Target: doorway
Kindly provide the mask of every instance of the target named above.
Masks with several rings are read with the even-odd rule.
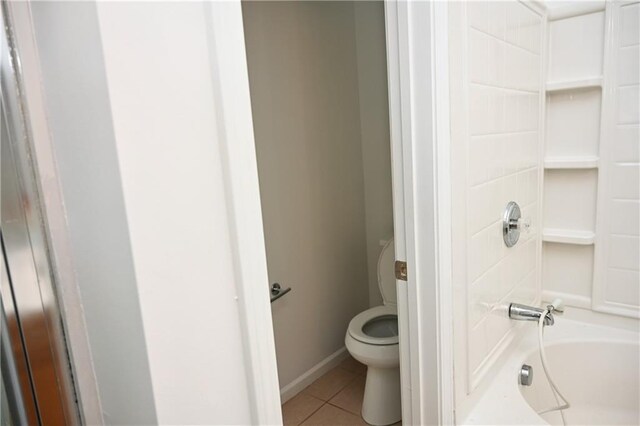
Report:
[[[384,303],[378,284],[378,259],[386,243],[393,238],[393,212],[384,7],[383,2],[243,2],[243,17],[268,269],[270,283],[290,291],[271,303],[282,401],[285,405],[285,424],[293,405],[306,405],[309,412],[297,414],[299,422],[314,421],[313,412],[360,416],[365,380],[359,374],[365,367],[352,359],[345,347],[345,334],[351,320],[360,313]]]

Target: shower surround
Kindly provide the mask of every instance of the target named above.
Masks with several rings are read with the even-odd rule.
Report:
[[[542,424],[560,422],[557,412],[543,418],[536,414],[540,401],[552,395],[538,367],[536,396],[522,388],[529,405],[518,392],[515,370],[538,356],[532,337],[535,327],[509,320],[505,310],[511,302],[535,305],[558,298],[565,300],[566,312],[548,332],[552,342],[548,349],[552,372],[560,373],[572,364],[567,354],[592,342],[600,361],[637,354],[640,335],[639,231],[640,181],[639,106],[640,6],[638,1],[551,3],[515,2],[469,2],[449,4],[449,26],[452,159],[453,255],[456,421],[461,424],[524,422]],[[513,248],[507,248],[502,241],[502,214],[508,202],[516,200],[532,227]],[[581,409],[596,402],[582,396],[579,386],[570,383],[560,387],[576,403],[567,421],[597,420]],[[610,419],[638,417],[638,406],[632,404]],[[514,410],[501,419],[498,414],[507,401]],[[605,371],[593,371],[593,383],[601,383]],[[631,383],[625,393],[636,396],[639,388]],[[602,409],[615,412],[614,403]],[[618,336],[614,345],[606,336]]]

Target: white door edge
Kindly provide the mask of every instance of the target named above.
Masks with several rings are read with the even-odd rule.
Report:
[[[269,294],[269,289],[257,165],[254,138],[242,13],[240,1],[207,3],[210,44],[210,57],[217,105],[221,105],[216,118],[224,153],[223,163],[230,228],[237,292],[244,345],[244,361],[246,372],[252,423],[259,425],[269,425],[282,424],[281,403],[276,358],[276,353]]]
[[[434,47],[435,127],[436,162],[435,166],[436,192],[436,258],[437,276],[436,285],[438,305],[438,358],[439,402],[440,424],[449,425],[455,424],[454,358],[453,317],[452,247],[451,242],[452,216],[451,197],[450,114],[449,91],[449,49],[448,6],[446,2],[436,2],[433,7],[434,17],[433,35]]]
[[[392,173],[393,210],[394,222],[394,235],[396,259],[408,261],[406,250],[405,211],[404,198],[404,157],[402,140],[403,132],[401,85],[401,56],[407,56],[401,51],[399,27],[407,25],[400,22],[399,4],[394,1],[385,1],[385,18],[389,108]],[[413,369],[411,353],[411,339],[405,339],[401,338],[399,343],[402,402],[402,418],[404,424],[415,424],[419,416],[414,419],[414,405],[412,401],[412,394],[420,395],[418,392],[412,392],[413,382]],[[400,336],[408,336],[410,333],[408,309],[408,286],[411,281],[412,276],[408,282],[396,282],[399,331]]]
[[[403,422],[407,424],[454,424],[452,293],[451,272],[451,220],[449,150],[448,45],[448,8],[445,2],[401,2],[385,0],[392,157],[396,258],[408,261],[409,281],[398,283],[398,311],[401,336],[408,336],[400,341]]]

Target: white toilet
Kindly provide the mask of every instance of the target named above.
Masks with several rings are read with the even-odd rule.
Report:
[[[345,339],[346,348],[354,358],[367,366],[367,373],[362,412],[363,420],[372,425],[387,425],[395,423],[401,420],[401,401],[397,310],[396,283],[394,272],[395,256],[393,238],[385,244],[378,261],[378,285],[382,295],[384,305],[371,308],[355,316],[350,322]]]

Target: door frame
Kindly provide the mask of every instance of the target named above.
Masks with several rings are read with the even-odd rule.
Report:
[[[452,287],[451,276],[451,221],[449,148],[448,41],[448,5],[444,2],[407,2],[385,0],[385,11],[393,181],[396,258],[408,262],[408,281],[397,281],[400,330],[405,337],[400,341],[403,418],[407,424],[454,424]],[[216,103],[222,106],[218,118],[224,130],[226,184],[232,221],[231,238],[233,243],[245,346],[245,358],[252,416],[255,424],[278,424],[282,422],[270,302],[254,140],[242,16],[240,2],[210,3],[211,35],[215,48],[211,55],[212,66],[217,72]]]
[[[400,341],[403,420],[410,424],[454,424],[453,353],[453,305],[451,267],[451,200],[448,59],[448,5],[444,2],[411,2],[385,0],[389,98],[392,156],[396,258],[407,262],[408,282],[397,281],[400,331],[409,337]]]
[[[208,33],[210,40],[210,56],[215,102],[219,107],[216,117],[223,154],[222,161],[223,174],[230,227],[229,234],[233,253],[235,278],[244,346],[244,360],[251,411],[252,423],[269,425],[282,424],[281,402],[269,291],[269,286],[255,144],[241,3],[237,0],[232,2],[210,2],[206,4]]]
[[[407,337],[400,342],[403,418],[407,424],[454,424],[453,361],[453,330],[451,266],[451,221],[449,149],[448,46],[448,5],[444,2],[405,2],[385,0],[385,12],[391,133],[396,257],[408,262],[408,282],[398,281],[399,301],[399,321],[402,335]],[[281,423],[279,391],[271,315],[261,212],[241,9],[237,3],[211,3],[213,37],[219,49],[211,55],[219,76],[219,101],[223,107],[219,118],[229,133],[224,139],[227,152],[226,177],[234,228],[232,232],[245,337],[247,370],[254,421],[259,424]]]

